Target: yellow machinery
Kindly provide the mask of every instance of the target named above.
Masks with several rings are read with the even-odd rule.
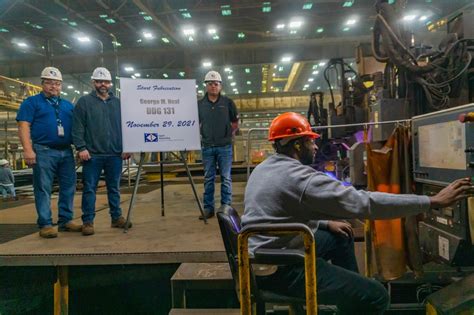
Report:
[[[36,85],[9,78],[4,76],[0,76],[0,108],[16,111],[19,107],[22,101],[27,97],[37,94],[41,91],[41,87]]]

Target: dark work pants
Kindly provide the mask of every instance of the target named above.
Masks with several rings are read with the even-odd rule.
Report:
[[[354,245],[353,240],[337,235],[325,230],[318,230],[315,235],[317,258],[316,266],[317,278],[317,294],[318,304],[337,305],[340,314],[382,314],[388,306],[389,300],[388,293],[381,283],[358,274],[358,270],[354,252]],[[279,266],[278,271],[270,276],[256,278],[260,288],[292,296],[305,298],[305,274],[303,266]]]

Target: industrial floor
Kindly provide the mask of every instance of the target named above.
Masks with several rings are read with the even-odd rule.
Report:
[[[125,234],[122,229],[111,228],[107,205],[106,195],[97,194],[97,208],[102,210],[98,211],[95,220],[95,235],[84,237],[80,233],[62,232],[57,239],[43,239],[36,233],[0,244],[0,265],[42,266],[40,265],[82,265],[158,263],[204,262],[225,261],[224,247],[219,235],[217,220],[213,218],[206,224],[198,219],[199,209],[189,184],[165,185],[165,216],[161,215],[160,189],[143,194],[138,194],[132,214],[133,227]],[[34,224],[36,219],[34,203],[0,211],[0,221],[2,225],[14,224]],[[233,205],[238,211],[242,211],[243,193],[245,183],[234,183]],[[80,194],[75,197],[75,216],[80,217]],[[130,195],[123,195],[123,214],[127,214]],[[219,202],[219,185],[216,185],[217,205]],[[200,197],[202,193],[202,185],[196,185]],[[53,209],[53,218],[57,217],[56,205]],[[80,223],[80,218],[74,221]]]

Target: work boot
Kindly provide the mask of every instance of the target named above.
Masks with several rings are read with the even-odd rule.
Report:
[[[201,216],[200,214],[199,219],[201,220],[208,219],[214,217],[215,213],[216,212],[204,209],[203,211],[204,215],[204,218],[202,214]]]
[[[86,236],[95,234],[94,233],[94,227],[93,223],[84,223],[82,226],[82,235]]]
[[[120,216],[118,219],[114,220],[112,220],[111,227],[120,228],[125,228],[126,223],[126,219],[124,217]],[[128,228],[130,228],[132,227],[132,223],[130,221],[129,224]]]
[[[41,227],[39,234],[41,237],[46,238],[56,238],[58,235],[57,231],[51,226],[46,226],[42,228]]]
[[[82,230],[82,225],[80,225],[76,224],[71,221],[69,221],[69,222],[63,225],[59,226],[58,230],[61,232],[81,232]]]

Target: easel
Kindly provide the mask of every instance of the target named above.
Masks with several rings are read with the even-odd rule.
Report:
[[[140,159],[135,180],[134,187],[132,195],[129,206],[126,222],[124,229],[124,233],[127,233],[130,225],[130,221],[133,208],[135,201],[136,196],[138,189],[139,182],[143,166],[145,156],[145,152],[140,152]],[[180,151],[180,155],[179,160],[184,164],[187,174],[187,176],[191,185],[195,199],[197,203],[202,217],[205,224],[207,224],[207,220],[204,214],[202,205],[197,194],[196,188],[186,159],[187,151]],[[163,154],[164,153],[160,152],[160,176],[161,204],[162,216],[166,215],[165,214],[164,209],[164,186],[163,173],[164,175],[163,166]]]

